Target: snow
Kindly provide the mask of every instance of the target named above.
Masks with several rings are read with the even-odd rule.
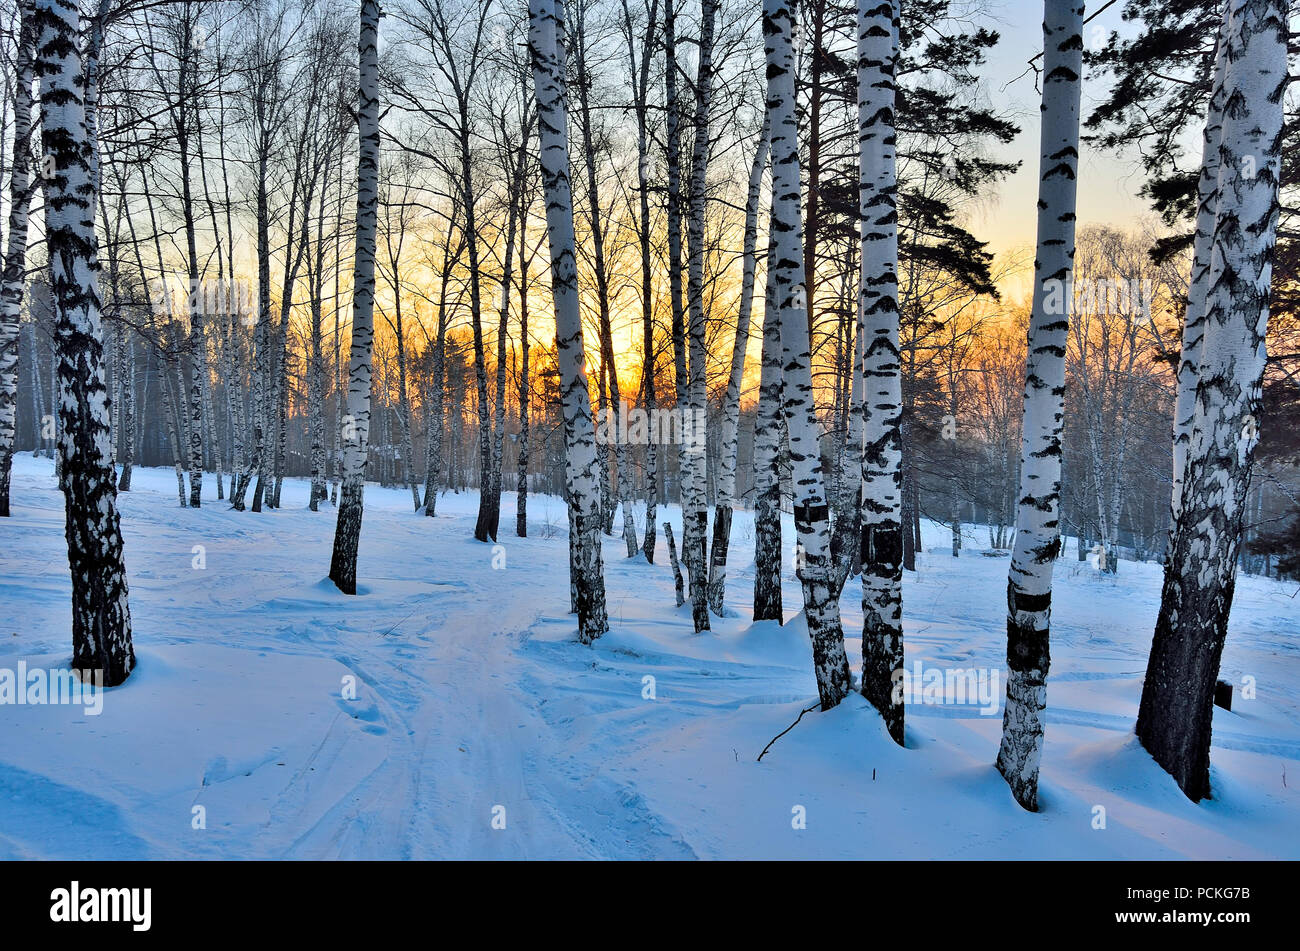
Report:
[[[1002,722],[977,703],[936,705],[909,693],[906,750],[892,744],[875,712],[856,694],[831,713],[810,712],[757,763],[758,753],[817,698],[802,620],[751,623],[753,515],[735,513],[726,617],[694,636],[689,603],[676,610],[663,537],[655,566],[625,559],[621,538],[604,539],[611,632],[590,647],[580,646],[568,607],[566,519],[559,499],[530,497],[530,539],[514,539],[514,494],[503,497],[501,550],[472,540],[476,496],[443,495],[436,520],[412,515],[408,490],[367,486],[356,598],[340,595],[326,580],[335,511],[307,511],[308,482],[287,480],[281,511],[236,513],[215,500],[215,479],[204,478],[202,510],[179,509],[171,469],[136,469],[132,491],[121,496],[138,667],[126,684],[105,692],[100,715],[76,705],[0,706],[0,858],[599,858],[1300,858],[1300,602],[1295,586],[1247,576],[1239,580],[1221,676],[1236,685],[1232,712],[1215,708],[1211,801],[1192,805],[1131,736],[1161,583],[1159,565],[1124,561],[1113,577],[1075,560],[1073,540],[1057,566],[1039,814],[1021,811],[993,766]],[[13,516],[0,527],[0,668],[65,668],[70,654],[70,605],[62,506],[49,459],[14,458]],[[1006,557],[981,557],[986,531],[973,529],[958,560],[949,557],[946,526],[929,525],[917,572],[903,583],[907,670],[993,669],[1004,686]],[[860,584],[851,580],[842,603],[851,661],[860,659]],[[788,619],[801,596],[787,557],[784,595]],[[1242,696],[1245,677],[1254,677],[1257,699]]]

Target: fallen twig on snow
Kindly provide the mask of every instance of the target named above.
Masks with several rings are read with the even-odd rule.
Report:
[[[761,762],[761,760],[775,742],[794,728],[806,713],[811,712],[821,706],[819,702],[803,710],[792,724],[772,739],[758,756],[757,761]]]

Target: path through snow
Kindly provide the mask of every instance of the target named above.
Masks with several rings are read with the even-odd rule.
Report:
[[[673,609],[670,569],[622,557],[622,541],[608,538],[605,553],[612,631],[589,649],[577,643],[568,601],[564,508],[556,499],[530,499],[530,539],[514,539],[513,494],[503,499],[501,548],[472,541],[475,496],[445,495],[434,520],[412,515],[406,491],[367,487],[357,598],[344,597],[324,580],[335,517],[306,511],[307,483],[289,479],[280,512],[234,513],[211,497],[199,511],[178,508],[171,470],[136,470],[134,491],[121,496],[139,668],[125,686],[107,693],[99,716],[77,706],[0,707],[0,857],[552,858],[885,857],[1295,857],[1300,855],[1300,624],[1293,585],[1242,578],[1222,674],[1236,683],[1254,676],[1259,698],[1216,713],[1212,803],[1192,806],[1136,744],[1131,734],[1158,593],[1159,566],[1124,563],[1118,577],[1101,577],[1069,558],[1059,563],[1041,814],[1019,811],[991,766],[1001,721],[971,705],[908,704],[908,750],[890,744],[873,712],[856,696],[830,714],[807,717],[758,764],[755,755],[816,697],[806,636],[797,618],[783,626],[749,620],[753,535],[750,513],[736,513],[727,616],[706,636],[691,635],[688,607]],[[15,460],[13,517],[0,526],[0,670],[67,665],[69,613],[61,502],[49,463],[25,454]],[[955,562],[937,525],[934,546],[905,585],[907,660],[931,668],[1002,668],[1005,559],[980,557],[978,537]],[[843,599],[850,656],[860,656],[856,581]],[[784,587],[788,618],[799,600],[791,575]],[[355,678],[357,699],[344,699],[347,678]]]

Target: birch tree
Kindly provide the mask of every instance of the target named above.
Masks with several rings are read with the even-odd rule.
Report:
[[[677,80],[678,66],[676,52],[676,0],[664,0],[664,77],[666,213],[671,329],[673,356],[675,407],[680,410],[688,406],[689,384],[687,353],[687,336],[683,289],[681,278],[684,268],[682,244],[681,169],[681,138]],[[685,471],[679,471],[679,490],[685,519]],[[684,522],[684,544],[686,527]]]
[[[1018,802],[1029,811],[1037,811],[1038,770],[1042,752],[1046,681],[1050,662],[1049,637],[1053,564],[1060,548],[1059,514],[1065,362],[1070,313],[1077,184],[1083,5],[1075,1],[1046,0],[1043,27],[1044,38],[1037,243],[1031,323],[1028,331],[1021,457],[1021,478],[1014,547],[1008,582],[1007,658],[1008,674],[1003,726],[997,766]]]
[[[330,217],[329,199],[333,162],[327,162],[324,167],[315,220],[315,240],[305,257],[306,278],[310,310],[307,346],[307,399],[311,486],[309,498],[309,509],[317,512],[320,502],[328,500],[328,466],[325,427],[326,371],[327,362],[324,347],[324,305],[327,265],[326,258],[329,243],[325,225]],[[324,123],[321,154],[341,152],[347,132],[338,119]],[[337,298],[332,305],[337,313],[338,305]]]
[[[437,499],[441,473],[444,432],[447,333],[449,317],[448,284],[452,270],[460,261],[466,242],[463,229],[457,232],[459,203],[454,195],[447,224],[439,274],[439,291],[436,303],[437,327],[432,360],[432,379],[429,385],[429,405],[426,411],[426,483],[424,497],[424,512],[427,517],[435,517]],[[458,232],[459,237],[452,241]]]
[[[253,343],[252,428],[249,457],[232,493],[231,506],[243,511],[248,488],[253,487],[252,511],[260,513],[270,473],[272,446],[269,438],[275,413],[271,299],[271,166],[280,147],[290,99],[284,76],[288,42],[284,36],[284,11],[254,8],[252,29],[240,66],[242,107],[247,116],[254,179],[255,235],[258,291]]]
[[[527,537],[527,510],[530,437],[530,402],[531,390],[530,373],[529,288],[531,264],[538,246],[528,247],[528,229],[522,226],[519,230],[519,294],[520,304],[519,327],[520,353],[517,396],[520,428],[517,441],[516,537]],[[525,196],[523,218],[527,220],[531,200]],[[522,186],[527,192],[528,184]]]
[[[1211,261],[1219,191],[1220,153],[1225,92],[1224,85],[1227,62],[1228,29],[1230,24],[1231,0],[1225,0],[1216,39],[1211,93],[1202,140],[1202,162],[1197,185],[1197,203],[1191,276],[1184,315],[1177,379],[1177,393],[1174,416],[1174,429],[1171,510],[1174,525],[1178,524],[1183,482],[1195,413],[1196,393],[1200,377],[1200,358],[1207,314]]]
[[[566,446],[566,481],[571,533],[571,581],[578,618],[578,637],[588,645],[608,629],[602,561],[596,443],[589,396],[584,343],[578,297],[572,193],[569,178],[567,111],[564,92],[565,63],[562,7],[557,0],[529,0],[529,43],[539,123],[540,164],[545,198],[553,302]]]
[[[781,313],[776,302],[775,272],[770,247],[766,259],[766,281],[759,395],[754,424],[755,562],[753,617],[755,621],[770,620],[783,621],[781,577],[782,542],[780,477],[782,389]]]
[[[614,468],[615,490],[606,508],[606,525],[612,519],[615,500],[621,505],[623,520],[623,534],[628,558],[634,557],[639,549],[632,512],[627,442],[617,435],[626,428],[614,349],[611,316],[611,294],[605,249],[606,226],[603,220],[597,174],[598,148],[593,120],[592,87],[594,82],[588,63],[595,41],[589,36],[587,0],[579,0],[574,5],[576,9],[574,39],[581,149],[584,156],[594,273],[596,282],[598,322],[601,358],[601,374],[607,384],[601,388],[601,400],[608,396],[609,408],[605,411],[613,414],[609,430],[614,433]],[[608,445],[602,445],[602,490],[608,485],[606,463],[610,450]]]
[[[720,441],[722,460],[716,498],[712,553],[710,561],[709,602],[712,610],[722,617],[725,592],[726,569],[732,518],[732,505],[735,488],[738,447],[737,441],[740,395],[749,338],[757,259],[758,215],[763,174],[766,168],[769,148],[769,127],[765,117],[751,166],[748,183],[742,255],[742,284],[729,377],[723,405]]]
[[[1119,522],[1126,489],[1132,486],[1131,451],[1138,423],[1137,407],[1143,394],[1158,389],[1161,377],[1151,364],[1151,311],[1156,279],[1148,253],[1150,240],[1129,238],[1111,229],[1087,227],[1077,235],[1074,273],[1076,289],[1067,356],[1067,382],[1071,397],[1072,432],[1083,435],[1091,473],[1100,570],[1111,574],[1118,570]]]
[[[164,15],[162,47],[155,48],[150,20],[145,20],[149,66],[163,110],[167,116],[170,137],[177,150],[180,208],[184,233],[187,286],[187,312],[190,330],[187,349],[191,363],[191,383],[184,403],[189,415],[188,438],[184,447],[189,478],[189,507],[201,507],[204,454],[203,438],[207,397],[208,369],[203,298],[200,292],[200,267],[192,183],[193,138],[195,131],[200,42],[199,5],[177,4],[160,12]],[[167,64],[159,65],[160,54],[166,57]]]
[[[638,37],[627,0],[622,0],[624,34],[627,45],[629,67],[632,74],[633,110],[636,119],[638,168],[637,179],[638,203],[637,233],[640,255],[643,358],[641,392],[643,409],[650,411],[656,408],[654,321],[652,259],[652,224],[650,208],[650,68],[657,37],[658,0],[649,0],[644,35]],[[659,474],[659,456],[656,442],[648,440],[646,450],[646,518],[642,551],[648,563],[653,564],[656,544],[656,526]]]
[[[322,187],[325,169],[331,158],[324,121],[326,108],[339,105],[331,98],[336,89],[337,50],[344,45],[345,28],[325,19],[315,24],[294,58],[304,62],[294,77],[295,95],[291,110],[294,125],[293,146],[287,170],[290,176],[283,254],[284,258],[276,341],[272,361],[271,413],[274,421],[272,468],[274,479],[265,492],[268,506],[279,509],[287,459],[288,417],[291,377],[290,324],[298,280],[310,247],[310,211],[317,188]]]
[[[863,374],[864,346],[866,337],[864,316],[860,305],[845,311],[854,315],[851,321],[841,316],[837,337],[835,407],[836,432],[832,450],[835,504],[832,511],[831,555],[834,565],[834,586],[840,592],[860,561],[861,547],[862,466],[865,380]],[[850,284],[857,291],[861,283],[860,246],[852,256],[858,267],[844,272],[841,278],[846,289],[841,298],[852,299],[854,292],[847,289]]]
[[[505,197],[507,221],[497,336],[496,371],[492,458],[492,491],[498,500],[494,509],[490,535],[495,539],[499,529],[500,499],[504,478],[504,441],[506,433],[506,402],[510,300],[514,279],[516,235],[525,236],[527,232],[529,178],[527,172],[536,116],[527,85],[529,65],[514,46],[508,46],[502,64],[514,79],[510,89],[510,99],[514,101],[514,109],[508,108],[496,117],[498,159],[507,183]],[[525,289],[521,284],[521,347],[527,350]],[[508,117],[512,112],[517,119],[516,130],[511,130]],[[525,265],[521,240],[519,262],[522,276]],[[517,505],[523,502],[524,497],[517,495]]]
[[[411,493],[414,511],[419,511],[421,505],[420,490],[416,477],[411,403],[408,381],[408,350],[403,298],[405,286],[403,253],[413,227],[416,202],[414,181],[415,170],[410,153],[403,153],[394,161],[381,168],[381,182],[379,201],[383,253],[377,261],[378,271],[387,285],[392,302],[391,312],[380,306],[380,311],[393,334],[396,350],[398,377],[398,403],[397,410],[403,459],[401,469],[403,480]]]
[[[344,433],[345,472],[341,488],[332,559],[329,577],[343,594],[356,594],[356,569],[363,510],[363,494],[371,410],[371,361],[374,333],[375,266],[379,160],[379,70],[377,46],[380,10],[378,0],[362,0],[359,39],[359,89],[358,104],[359,152],[352,322],[347,406],[350,419]]]
[[[1279,204],[1283,99],[1288,79],[1286,0],[1233,0],[1227,30],[1216,212],[1207,284],[1208,296],[1194,414],[1176,526],[1167,558],[1161,602],[1137,720],[1138,739],[1193,802],[1210,795],[1209,761],[1214,689],[1226,635],[1254,451],[1257,442]]]
[[[719,0],[702,0],[702,20],[695,97],[694,134],[688,197],[688,264],[687,301],[689,310],[687,399],[692,439],[682,456],[683,547],[688,572],[693,621],[696,633],[709,629],[707,561],[707,500],[705,488],[706,441],[707,431],[695,432],[707,409],[707,361],[704,292],[705,225],[710,115],[714,77],[713,61],[715,24]]]
[[[77,42],[81,27],[77,6],[54,0],[34,0],[34,27],[38,31],[33,68],[41,83],[40,98],[44,163],[45,224],[56,316],[55,346],[58,359],[60,482],[65,500],[65,525],[72,585],[73,669],[98,672],[104,686],[123,683],[135,666],[127,582],[113,468],[97,274],[93,172],[95,146],[89,137],[85,111],[86,73]]]
[[[392,84],[392,91],[405,108],[419,114],[452,141],[454,148],[455,181],[464,222],[470,296],[470,316],[475,358],[475,380],[478,411],[479,503],[473,537],[480,541],[495,540],[499,519],[499,480],[494,477],[492,446],[495,438],[493,404],[489,397],[484,331],[481,258],[483,249],[478,217],[481,188],[475,184],[479,157],[474,105],[486,70],[492,0],[477,0],[459,7],[437,0],[411,0],[408,11],[398,11],[422,48],[427,48],[438,80],[417,87],[413,76]]]
[[[17,411],[19,340],[25,283],[29,209],[32,192],[31,153],[35,25],[31,0],[21,0],[18,9],[17,55],[14,82],[14,114],[9,197],[9,217],[0,288],[0,517],[10,516],[10,483]]]
[[[767,107],[771,138],[772,204],[770,226],[775,303],[779,311],[783,351],[788,355],[784,370],[784,405],[794,486],[794,518],[798,541],[796,561],[803,590],[805,615],[812,646],[814,670],[823,711],[834,707],[848,694],[851,682],[837,599],[832,592],[829,512],[814,406],[801,229],[799,155],[795,101],[792,0],[765,0],[763,19],[767,73]]]
[[[861,538],[863,633],[862,693],[880,711],[891,737],[901,746],[904,738],[904,706],[895,688],[904,661],[901,617],[902,503],[901,438],[902,392],[899,341],[896,141],[894,128],[895,68],[898,52],[898,13],[892,0],[860,0],[858,7],[858,81],[860,250],[859,319],[862,332],[863,417],[861,459]]]

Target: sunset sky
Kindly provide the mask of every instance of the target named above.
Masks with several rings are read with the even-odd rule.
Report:
[[[1004,0],[990,9],[1003,39],[990,54],[984,90],[996,108],[1007,111],[1023,131],[1002,154],[1022,162],[1021,170],[1000,185],[981,207],[971,212],[971,229],[990,244],[996,254],[1024,252],[1030,264],[1035,237],[1039,131],[1039,94],[1032,71],[1024,76],[1030,58],[1042,50],[1042,4],[1033,0]],[[1136,157],[1081,145],[1078,220],[1080,225],[1105,224],[1120,228],[1134,227],[1154,217],[1146,200],[1138,195],[1143,179]],[[1121,21],[1122,1],[1105,10],[1084,29],[1086,47],[1095,48],[1112,29],[1128,32],[1132,29]],[[1085,119],[1105,91],[1092,76],[1085,75],[1081,110]],[[1027,294],[1028,284],[1023,277],[1003,287],[1012,297]],[[1192,129],[1187,133],[1193,145],[1199,130]],[[1088,4],[1088,14],[1101,6],[1101,2]]]

